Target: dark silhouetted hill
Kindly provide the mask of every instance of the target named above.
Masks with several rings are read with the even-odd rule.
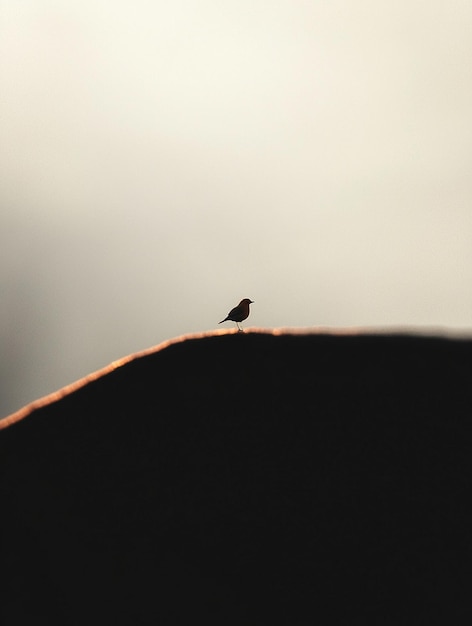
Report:
[[[314,624],[472,624],[472,342],[465,340],[399,335],[298,335],[249,332],[186,339],[121,365],[33,411],[0,432],[2,571],[1,623],[5,626],[42,623],[53,625],[205,625],[304,626]]]

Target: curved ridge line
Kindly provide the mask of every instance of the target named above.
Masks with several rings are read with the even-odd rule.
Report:
[[[237,334],[237,329],[217,329],[217,330],[197,332],[185,334],[169,339],[149,348],[131,354],[116,360],[105,366],[81,378],[31,402],[18,410],[0,419],[0,430],[1,430],[23,419],[38,409],[58,401],[64,397],[76,391],[89,383],[98,379],[110,373],[116,369],[130,362],[135,360],[163,350],[170,346],[187,340],[226,335]],[[262,332],[270,334],[279,334],[276,329],[272,330],[264,329],[246,329],[246,332]]]
[[[188,340],[227,335],[238,334],[238,329],[214,329],[216,330],[188,333],[164,341],[154,346],[113,361],[108,365],[64,386],[56,391],[34,400],[18,410],[0,419],[0,430],[5,428],[25,418],[34,411],[57,401],[83,387],[87,384],[104,376],[132,361],[163,350],[172,345]],[[270,334],[276,336],[287,334],[297,335],[310,334],[328,334],[338,336],[344,336],[364,334],[403,333],[425,334],[429,331],[439,335],[450,334],[441,329],[423,329],[423,333],[417,328],[405,328],[401,329],[383,328],[373,329],[358,327],[337,328],[329,327],[286,327],[266,328],[250,327],[243,331],[247,333]]]

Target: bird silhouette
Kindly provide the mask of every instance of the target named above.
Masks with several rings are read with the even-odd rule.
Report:
[[[218,323],[222,323],[229,320],[236,322],[239,332],[243,332],[243,329],[239,326],[239,322],[241,322],[246,319],[249,315],[250,311],[250,304],[254,302],[248,298],[244,298],[246,299],[241,300],[239,304],[230,311],[225,319],[222,320]]]

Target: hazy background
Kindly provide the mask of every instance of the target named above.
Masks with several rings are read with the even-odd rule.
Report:
[[[186,332],[212,329],[243,296],[256,300],[245,326],[430,327],[466,332],[472,329],[472,9],[471,1],[359,0],[84,0],[74,3],[57,0],[1,0],[0,5],[0,369],[0,416],[124,356]]]

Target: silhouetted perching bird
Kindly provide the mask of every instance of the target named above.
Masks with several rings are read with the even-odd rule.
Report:
[[[250,304],[254,302],[246,297],[245,299],[241,300],[239,304],[230,311],[225,319],[218,323],[222,323],[229,320],[236,322],[239,332],[242,332],[242,328],[239,326],[239,322],[241,322],[246,319],[249,315],[250,309]]]

